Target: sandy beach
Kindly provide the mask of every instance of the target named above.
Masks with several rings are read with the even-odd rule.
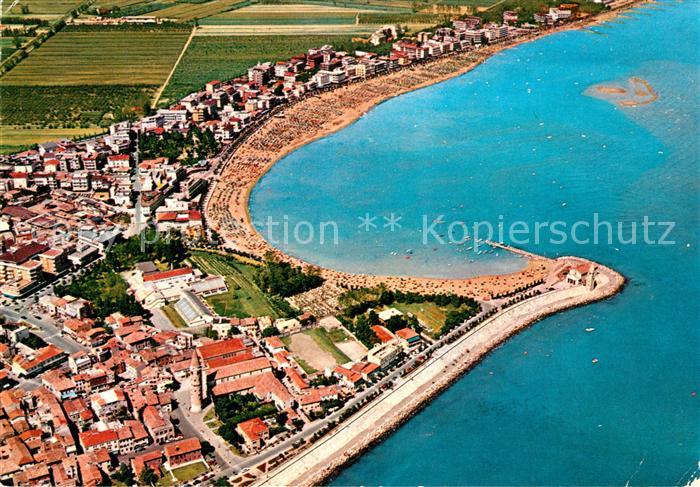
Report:
[[[595,25],[610,20],[638,2],[633,2],[622,9],[606,12],[557,27],[536,32],[508,42],[487,46],[475,51],[455,53],[373,78],[348,84],[336,89],[313,95],[284,107],[281,112],[269,118],[253,131],[219,167],[219,174],[207,199],[205,210],[207,224],[221,236],[225,246],[241,252],[261,257],[268,252],[276,254],[280,259],[300,266],[317,268],[330,287],[367,287],[383,283],[391,288],[424,293],[452,293],[484,299],[545,278],[553,268],[553,261],[543,257],[529,257],[524,269],[516,273],[461,279],[445,279],[352,274],[318,267],[283,253],[268,243],[253,227],[249,213],[249,199],[251,190],[262,176],[280,159],[304,145],[346,127],[382,101],[468,72],[492,56],[504,50],[552,33]]]
[[[284,254],[264,240],[251,224],[248,208],[250,192],[260,178],[281,158],[309,142],[328,135],[350,124],[379,103],[392,97],[436,83],[470,71],[491,56],[503,50],[555,31],[582,27],[583,23],[577,23],[519,38],[514,42],[485,47],[474,52],[462,52],[405,68],[386,75],[350,84],[334,90],[314,95],[285,107],[281,113],[271,117],[247,137],[224,163],[208,199],[205,210],[209,226],[219,234],[227,247],[261,257],[268,252],[276,254],[280,259],[305,267],[316,267],[301,260]],[[482,276],[462,280],[352,274],[324,268],[318,269],[329,285],[345,287],[365,287],[384,283],[391,288],[424,293],[446,292],[486,299],[493,295],[546,278],[553,261],[543,258],[530,258],[522,271],[504,275]]]

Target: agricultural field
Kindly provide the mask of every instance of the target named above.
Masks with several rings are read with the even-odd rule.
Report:
[[[67,28],[50,39],[17,66],[1,78],[3,86],[125,85],[158,85],[163,83],[182,49],[189,34],[188,30],[174,31],[131,31],[122,29],[96,28],[92,30],[74,30]]]
[[[310,25],[298,24],[296,25],[204,25],[197,29],[196,36],[269,36],[273,35],[290,36],[303,36],[334,35],[367,36],[376,30],[380,26],[369,24],[316,24]]]
[[[215,79],[226,80],[246,73],[248,68],[260,61],[275,61],[289,58],[293,55],[301,53],[312,47],[318,47],[324,44],[332,44],[336,47],[349,44],[352,36],[325,35],[321,36],[311,35],[297,36],[269,36],[261,37],[231,36],[195,36],[178,66],[161,99],[162,104],[170,103],[178,98],[203,87],[205,83]]]
[[[204,2],[178,2],[171,6],[153,12],[154,15],[160,18],[182,21],[187,21],[204,18],[244,6],[249,4],[249,0],[211,0]]]
[[[83,0],[22,0],[11,8],[3,8],[3,15],[18,16],[47,19],[58,18],[66,14],[81,4]],[[12,4],[12,1],[7,1],[6,4]]]
[[[0,126],[0,152],[2,154],[15,152],[24,148],[28,148],[35,144],[51,140],[58,140],[64,138],[69,139],[87,137],[105,132],[99,128],[71,128],[49,129],[25,129],[8,126]]]
[[[51,140],[55,129],[82,129],[82,134],[100,132],[113,121],[140,116],[156,90],[166,79],[182,49],[190,31],[185,27],[181,30],[161,30],[94,28],[73,28],[69,27],[52,37],[19,64],[0,78],[0,123],[3,137],[0,143],[7,152],[12,146],[21,147],[26,143],[36,143]]]
[[[19,39],[19,41],[23,44],[29,39],[26,37],[18,36],[17,38],[13,37],[0,37],[0,60],[3,60],[9,56],[18,49],[16,47],[15,39]]]
[[[234,259],[204,252],[194,252],[190,260],[201,270],[210,275],[222,275],[226,281],[228,288],[227,292],[205,298],[218,315],[233,317],[268,316],[275,318],[282,316],[277,308],[255,284],[253,279],[257,268],[251,265],[239,262]]]
[[[215,15],[199,21],[201,25],[274,25],[307,24],[354,24],[357,16],[361,13],[373,12],[374,10],[336,7],[321,5],[297,4],[256,4]]]

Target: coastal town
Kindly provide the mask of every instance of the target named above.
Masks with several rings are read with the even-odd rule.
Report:
[[[566,3],[536,16],[537,25],[519,22],[517,12],[506,11],[501,24],[483,24],[480,16],[462,15],[448,25],[406,39],[396,26],[386,26],[370,36],[367,51],[341,52],[326,44],[283,61],[257,63],[238,79],[209,81],[203,89],[139,120],[114,123],[107,134],[80,140],[60,140],[0,158],[0,361],[0,482],[16,485],[254,485],[308,485],[322,482],[459,376],[488,351],[525,326],[556,311],[612,296],[625,280],[611,269],[575,256],[548,260],[493,241],[489,244],[520,255],[528,262],[522,272],[460,280],[356,275],[316,267],[281,253],[258,235],[247,216],[248,192],[266,170],[286,153],[351,122],[382,99],[465,72],[502,48],[584,20],[575,3]],[[373,54],[370,46],[391,42],[390,54]],[[445,318],[432,322],[423,310],[438,310]]]

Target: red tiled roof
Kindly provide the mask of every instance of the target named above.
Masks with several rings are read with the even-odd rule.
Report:
[[[404,328],[395,332],[396,335],[401,338],[405,340],[409,340],[420,336],[418,334],[415,330],[408,328]]]
[[[371,328],[382,343],[386,343],[394,339],[394,336],[384,327],[379,325],[375,325],[371,327]]]
[[[118,440],[118,432],[111,430],[106,430],[104,431],[88,431],[79,433],[80,443],[86,448],[103,444]]]
[[[164,446],[164,452],[167,458],[201,450],[201,445],[199,439],[195,437],[182,440],[168,444]]]
[[[188,267],[181,268],[150,274],[143,277],[143,281],[146,282],[156,281],[175,277],[187,275],[192,273],[192,269]]]
[[[268,426],[259,418],[253,418],[246,421],[239,423],[237,427],[241,432],[242,435],[248,440],[252,441],[256,441],[260,440],[263,434],[269,430]]]
[[[215,358],[231,353],[237,353],[245,350],[246,348],[243,342],[240,338],[229,338],[200,346],[197,350],[201,358],[206,361]]]
[[[271,336],[273,337],[266,337],[264,340],[266,344],[267,345],[272,348],[285,348],[284,344],[279,337],[275,336]]]
[[[34,256],[42,253],[51,248],[46,245],[32,242],[12,252],[6,252],[0,255],[0,261],[10,262],[16,264],[20,264]]]
[[[301,390],[309,388],[309,384],[304,380],[295,368],[291,367],[286,369],[286,374],[290,380],[294,383],[299,390]]]
[[[225,366],[219,369],[216,373],[216,380],[221,380],[230,377],[232,377],[272,368],[270,360],[265,357],[260,357],[230,365]]]

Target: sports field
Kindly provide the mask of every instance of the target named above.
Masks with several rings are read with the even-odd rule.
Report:
[[[280,315],[277,310],[267,297],[253,282],[253,278],[256,271],[255,267],[239,262],[234,259],[204,252],[193,252],[191,260],[199,269],[210,275],[218,275],[224,277],[228,287],[228,291],[224,293],[205,298],[219,315],[237,317],[262,316],[270,316],[277,319]]]
[[[170,69],[181,51],[189,33],[187,30],[177,31],[142,31],[112,30],[72,31],[68,28],[51,38],[2,78],[2,85],[39,86],[93,85],[158,85],[164,82]]]
[[[178,66],[161,99],[161,104],[166,104],[195,90],[200,89],[208,82],[215,79],[227,80],[245,73],[249,67],[260,61],[275,61],[289,58],[293,55],[301,53],[312,47],[318,47],[324,44],[338,45],[350,42],[351,36],[316,35],[294,36],[195,36]]]

